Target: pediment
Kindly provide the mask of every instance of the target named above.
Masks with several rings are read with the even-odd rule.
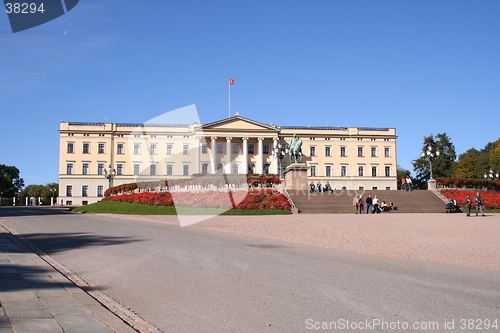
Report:
[[[271,130],[274,131],[278,131],[277,126],[263,124],[249,119],[244,118],[240,116],[236,116],[229,118],[208,124],[202,126],[202,130],[220,130],[224,131],[231,130],[256,131],[267,131]]]

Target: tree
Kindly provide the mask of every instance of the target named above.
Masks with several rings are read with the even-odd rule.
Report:
[[[58,196],[58,183],[50,183],[46,185],[29,185],[25,187],[23,191],[19,195],[21,202],[25,202],[26,198],[36,198],[41,197],[43,205],[50,205],[52,198]],[[51,191],[51,189],[55,189],[55,192]]]
[[[431,135],[427,137],[424,137],[422,152],[425,156],[421,156],[417,159],[412,161],[412,163],[416,172],[416,180],[419,182],[424,182],[430,178],[430,167],[429,156],[427,152],[430,147],[435,155],[432,162],[432,168],[434,177],[451,177],[456,166],[456,153],[455,148],[449,137],[444,133],[440,133],[435,136]],[[435,154],[439,151],[439,155]]]
[[[16,193],[20,192],[24,184],[23,179],[19,177],[20,173],[18,169],[14,166],[9,166],[2,164],[0,166],[0,191],[3,197],[14,197]]]
[[[500,138],[492,144],[492,148],[489,155],[490,156],[489,165],[491,170],[496,174],[496,173],[500,173]]]
[[[456,170],[453,176],[454,178],[465,179],[473,179],[477,178],[475,174],[475,162],[473,158],[469,157],[465,157],[458,162]]]

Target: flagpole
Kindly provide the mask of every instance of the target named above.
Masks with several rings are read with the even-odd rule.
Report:
[[[230,115],[230,94],[231,80],[228,80],[228,118],[232,117]]]

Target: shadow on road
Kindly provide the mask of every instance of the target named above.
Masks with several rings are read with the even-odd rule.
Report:
[[[48,215],[73,214],[75,214],[70,211],[70,207],[48,206],[0,206],[0,217],[8,217],[25,216]]]
[[[42,249],[48,254],[51,254],[73,249],[86,247],[119,245],[134,242],[140,241],[142,240],[128,237],[100,236],[95,234],[83,233],[35,233],[31,234],[23,234],[17,235]]]

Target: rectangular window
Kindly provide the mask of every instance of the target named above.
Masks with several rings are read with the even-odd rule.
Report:
[[[84,143],[83,142],[82,153],[86,154],[89,154],[90,152],[90,143],[86,143],[88,142]]]
[[[263,174],[269,174],[270,172],[270,165],[271,164],[267,163],[263,165]]]
[[[73,163],[67,163],[67,174],[70,175],[74,173],[74,167]]]
[[[217,146],[217,153],[219,154],[223,154],[223,145],[222,143],[218,143]]]
[[[98,185],[97,190],[97,196],[99,197],[103,197],[104,195],[104,187],[102,185]]]
[[[362,146],[358,146],[358,150],[357,148],[358,153],[358,157],[364,157],[364,147]]]
[[[189,155],[189,151],[190,147],[188,144],[184,144],[183,147],[183,155]]]
[[[82,174],[84,175],[88,175],[89,173],[89,164],[87,163],[83,163],[82,166]]]
[[[371,171],[372,177],[377,177],[378,171],[378,170],[377,166],[373,166],[371,167],[372,173]]]
[[[232,173],[234,174],[238,174],[239,172],[239,164],[237,163],[233,163],[232,166]]]
[[[223,165],[222,163],[218,163],[217,165],[217,169],[216,172],[219,173],[223,173]]]
[[[167,164],[166,167],[166,175],[169,176],[173,175],[173,164]]]
[[[117,146],[117,154],[124,154],[124,144],[122,143],[118,143]]]
[[[232,145],[232,153],[235,154],[239,154],[239,145],[235,143],[233,144]]]
[[[389,157],[391,156],[390,151],[390,147],[384,147],[384,155],[385,157]]]
[[[140,164],[134,164],[133,167],[133,173],[136,177],[137,176],[140,174]]]
[[[255,174],[255,164],[253,163],[249,163],[248,166],[248,172],[246,173],[251,174]]]
[[[340,149],[340,155],[341,157],[345,157],[347,156],[346,151],[346,146],[341,146]]]
[[[325,173],[326,177],[331,177],[332,175],[332,167],[331,165],[327,165],[325,171],[326,171]]]
[[[248,144],[248,154],[254,154],[254,144]]]
[[[340,176],[343,177],[347,177],[347,167],[346,165],[342,165],[340,170],[341,172]]]
[[[167,144],[166,149],[166,154],[168,155],[172,155],[173,153],[173,144]]]
[[[312,165],[311,167],[310,165],[310,176],[312,177],[316,177],[316,166]]]
[[[185,164],[183,166],[183,174],[184,176],[188,176],[189,174],[189,165]]]
[[[139,155],[141,153],[140,150],[140,143],[134,143],[134,148],[133,152],[135,155]]]
[[[72,142],[68,142],[67,145],[67,153],[73,154],[74,152],[74,143]]]
[[[66,188],[66,196],[68,197],[72,197],[73,192],[73,188],[72,185],[67,185]]]
[[[371,147],[371,157],[377,157],[377,147]]]
[[[389,166],[385,166],[385,177],[390,177],[391,175],[391,167]]]
[[[98,143],[98,154],[104,154],[105,152],[105,144],[103,143]]]
[[[153,144],[155,143],[151,144],[150,145],[150,155],[157,155],[157,144]]]
[[[82,197],[88,197],[88,187],[87,185],[83,185],[82,188]]]
[[[325,149],[325,156],[330,157],[331,155],[331,146],[326,146]]]
[[[157,168],[156,164],[151,164],[150,167],[150,175],[154,176],[155,175],[157,174]]]
[[[98,164],[97,173],[99,175],[104,175],[104,164],[100,163]]]
[[[117,164],[116,174],[119,175],[123,175],[123,164]]]
[[[360,165],[358,167],[358,176],[360,177],[364,177],[364,166]]]
[[[263,147],[263,154],[269,154],[269,146],[268,144],[264,144]]]
[[[204,174],[207,174],[208,172],[208,165],[209,167],[208,163],[204,163],[202,164],[202,168],[201,172]]]
[[[316,156],[316,146],[310,146],[310,156]]]
[[[203,154],[209,153],[208,152],[208,144],[204,143],[203,143],[201,147],[202,148],[201,150]]]

